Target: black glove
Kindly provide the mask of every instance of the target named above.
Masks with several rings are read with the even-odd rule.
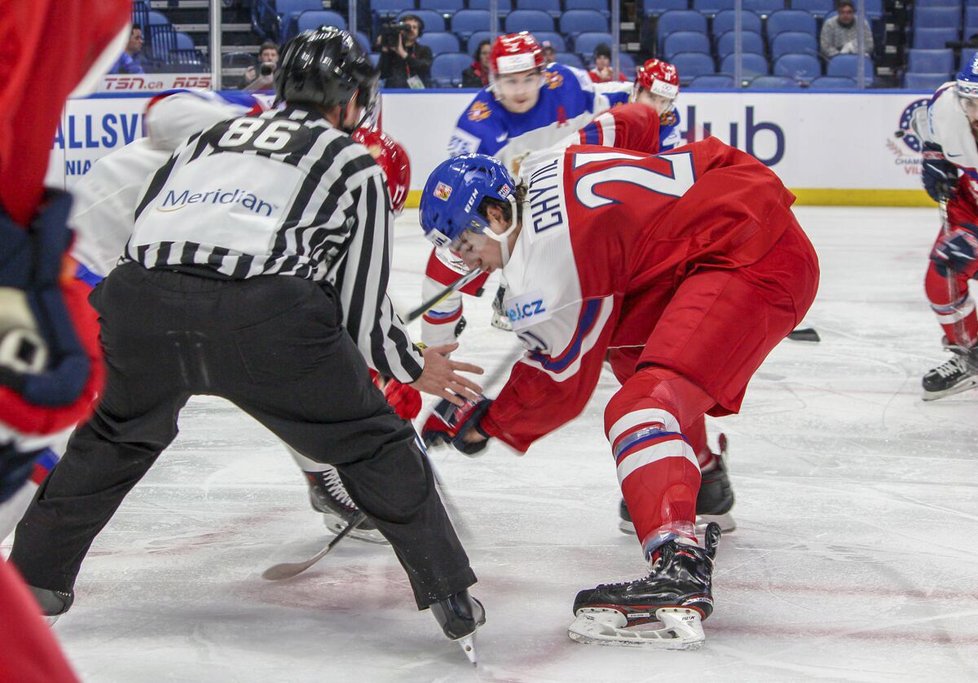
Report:
[[[933,250],[930,257],[938,273],[946,278],[950,272],[964,272],[973,264],[978,254],[978,226],[969,223],[965,223],[955,227],[938,241]]]
[[[422,439],[427,447],[444,443],[449,443],[465,455],[474,455],[485,449],[488,444],[489,435],[482,430],[479,423],[491,405],[492,399],[483,399],[477,403],[468,400],[463,406],[457,406],[444,399],[436,405],[433,413],[428,419],[422,429]],[[471,443],[464,441],[464,436],[473,428],[486,439]]]
[[[934,201],[946,200],[954,196],[957,183],[958,173],[957,167],[945,158],[941,147],[934,142],[925,142],[922,151],[922,180],[925,190]]]

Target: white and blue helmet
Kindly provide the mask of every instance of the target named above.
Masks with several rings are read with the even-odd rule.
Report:
[[[978,98],[978,53],[976,53],[966,67],[961,70],[956,76],[956,93],[959,97]]]

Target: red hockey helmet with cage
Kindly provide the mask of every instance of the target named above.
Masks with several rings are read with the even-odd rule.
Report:
[[[354,131],[351,137],[366,147],[385,173],[392,206],[395,213],[400,213],[403,209],[410,187],[411,170],[409,157],[405,149],[389,135],[376,129],[359,128]]]
[[[669,99],[674,99],[678,96],[680,83],[677,69],[673,64],[653,58],[648,60],[638,68],[635,83],[636,89],[642,89]]]
[[[493,76],[544,68],[544,57],[542,48],[532,34],[526,31],[517,33],[508,34],[497,37],[491,49],[490,56],[490,71]]]

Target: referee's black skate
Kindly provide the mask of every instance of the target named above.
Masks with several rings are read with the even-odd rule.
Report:
[[[948,344],[946,348],[954,354],[951,359],[929,371],[922,379],[923,400],[931,401],[972,389],[978,386],[978,345],[969,349]]]
[[[466,655],[473,665],[477,665],[477,659],[475,647],[475,631],[485,623],[485,611],[483,605],[476,599],[470,596],[467,590],[463,590],[431,605],[430,610],[447,637],[459,643]]]
[[[731,513],[735,500],[728,474],[726,462],[728,451],[728,440],[722,432],[719,436],[720,453],[714,455],[716,462],[715,469],[702,473],[700,488],[697,496],[696,511],[697,516],[696,523],[697,530],[700,534],[711,521],[720,525],[721,531],[730,532],[736,529],[736,523]],[[634,534],[635,529],[631,516],[623,499],[619,506],[619,528],[623,533]]]
[[[74,599],[74,594],[72,590],[64,591],[40,588],[28,584],[29,589],[40,608],[48,623],[52,625],[56,622],[58,618],[69,610],[73,603]]]
[[[335,468],[331,467],[323,472],[305,472],[309,488],[310,503],[314,510],[323,514],[326,527],[335,534],[342,532],[360,511],[347,492]],[[366,519],[349,532],[349,537],[375,543],[387,543],[387,541],[370,520]]]
[[[605,584],[578,593],[574,605],[575,620],[567,632],[573,640],[587,644],[645,646],[667,649],[695,649],[701,647],[705,639],[701,623],[714,611],[711,581],[715,555],[721,532],[719,524],[709,523],[704,534],[705,547],[684,544],[673,540],[664,543],[653,554],[650,574],[644,578],[629,582]],[[659,628],[636,629],[632,627],[658,622]]]

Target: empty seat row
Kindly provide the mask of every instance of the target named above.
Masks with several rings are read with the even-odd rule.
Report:
[[[820,59],[807,54],[787,54],[780,57],[771,65],[764,56],[745,52],[742,56],[741,71],[745,77],[771,74],[773,65],[773,74],[803,80],[808,80],[823,75]],[[731,54],[721,60],[719,71],[711,56],[701,53],[678,53],[672,60],[679,73],[682,83],[686,83],[696,76],[715,73],[735,73],[737,55]],[[857,79],[859,59],[856,55],[839,55],[828,61],[824,74],[830,76],[842,76]],[[872,60],[868,57],[864,57],[864,76],[867,84],[872,83],[875,75]]]
[[[819,18],[825,17],[836,10],[835,0],[742,0],[742,9],[766,15],[785,9],[804,10]],[[734,9],[736,0],[645,0],[644,11],[645,16],[659,16],[665,12],[679,10],[692,10],[706,14],[715,14],[721,11]],[[871,20],[880,19],[883,15],[883,0],[865,0],[867,18]]]

